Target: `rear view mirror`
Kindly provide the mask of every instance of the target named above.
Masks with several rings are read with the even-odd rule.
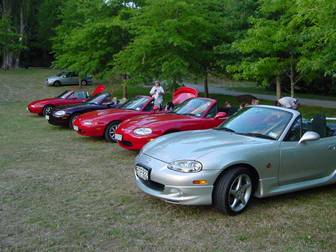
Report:
[[[219,112],[215,115],[215,119],[222,119],[227,117],[227,113],[225,112]]]
[[[308,141],[313,141],[318,140],[320,139],[320,135],[317,133],[313,131],[307,131],[301,138],[299,141],[300,144]]]

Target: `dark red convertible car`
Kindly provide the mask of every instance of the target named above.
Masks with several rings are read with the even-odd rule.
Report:
[[[147,116],[153,114],[164,113],[164,112],[155,110],[154,105],[154,101],[152,97],[148,96],[138,96],[130,100],[118,108],[114,108],[105,110],[99,110],[83,114],[78,117],[73,123],[73,127],[79,134],[84,136],[103,137],[108,141],[112,142],[116,142],[115,135],[115,131],[121,122],[132,117],[136,116],[143,115]],[[198,93],[197,90],[191,88],[185,87],[181,87],[174,92],[173,97],[173,104],[176,105],[191,97],[197,97]]]
[[[39,100],[34,101],[28,104],[27,109],[29,112],[44,116],[49,114],[51,110],[57,106],[61,106],[68,105],[77,104],[85,102],[89,97],[89,95],[87,91],[79,90],[71,90],[69,91],[65,91],[58,96],[56,97]],[[94,96],[101,93],[105,90],[105,86],[103,85],[98,85],[91,95]]]
[[[140,116],[129,119],[120,124],[115,133],[115,138],[120,146],[126,149],[133,150],[139,150],[148,142],[162,135],[182,131],[207,129],[212,128],[217,126],[227,119],[227,113],[223,112],[218,112],[217,101],[209,98],[192,98],[185,101],[174,109],[171,113],[163,114],[158,114],[147,116]]]

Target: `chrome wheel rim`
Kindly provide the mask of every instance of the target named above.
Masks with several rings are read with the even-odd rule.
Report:
[[[116,123],[115,125],[113,125],[109,128],[109,132],[108,133],[111,140],[115,141],[115,132],[118,126]]]
[[[252,182],[250,177],[246,174],[242,174],[235,178],[235,179],[231,185],[230,188],[228,200],[229,201],[229,205],[232,211],[237,212],[238,212],[245,208],[251,196],[252,190]]]
[[[45,115],[49,115],[51,111],[52,107],[49,106],[45,108]]]

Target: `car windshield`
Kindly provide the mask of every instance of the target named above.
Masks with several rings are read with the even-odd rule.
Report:
[[[74,91],[64,91],[64,92],[57,96],[57,98],[61,98],[64,99],[71,95],[73,92]]]
[[[121,106],[122,109],[135,110],[139,111],[143,109],[143,107],[147,104],[149,97],[142,96],[138,96],[133,99],[128,101]]]
[[[59,72],[59,73],[55,75],[59,77],[66,74],[68,73],[64,71],[63,72]]]
[[[178,114],[181,115],[189,115],[193,116],[200,117],[202,116],[204,112],[208,110],[212,103],[210,100],[201,98],[193,98],[188,100],[187,100],[179,105],[175,107],[175,108],[172,113]]]
[[[238,112],[232,116],[225,122],[218,127],[217,130],[223,130],[231,132],[238,134],[274,140],[278,139],[281,135],[290,121],[292,117],[292,113],[282,110],[274,108],[256,107],[247,107]]]
[[[100,94],[93,97],[89,99],[86,103],[91,104],[100,104],[107,100],[110,96],[110,94],[106,93],[102,93],[104,94]]]

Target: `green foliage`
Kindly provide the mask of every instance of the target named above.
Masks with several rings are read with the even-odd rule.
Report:
[[[263,80],[273,78],[284,75],[289,75],[291,70],[291,66],[295,66],[299,57],[302,44],[300,34],[303,28],[300,22],[292,17],[296,13],[297,7],[294,1],[288,0],[262,0],[256,16],[250,18],[251,27],[247,32],[244,39],[235,42],[234,47],[238,49],[242,54],[246,55],[240,64],[228,67],[229,71],[237,72],[236,77]]]
[[[22,42],[24,38],[18,33],[15,30],[15,29],[11,23],[10,19],[6,17],[2,17],[0,20],[0,52],[9,51],[15,53],[19,52],[25,48]]]
[[[118,52],[128,43],[130,35],[125,20],[127,20],[132,13],[123,5],[122,1],[107,2],[99,0],[93,0],[72,1],[68,0],[63,6],[61,14],[61,23],[56,30],[56,36],[54,42],[54,51],[56,54],[56,60],[54,63],[56,67],[69,69],[78,72],[80,75],[93,74],[100,77],[105,75],[111,71],[113,67],[113,57]]]
[[[328,0],[297,0],[298,6],[298,11],[297,16],[305,26],[303,34],[304,43],[302,47],[302,53],[303,55],[299,63],[299,69],[305,74],[315,77],[322,74],[331,76],[335,76],[336,62],[336,54],[335,50],[336,38],[336,22],[335,18],[336,8],[336,2]]]
[[[220,21],[222,17],[223,2],[215,0],[209,0],[200,2],[195,0],[170,0],[158,1],[152,0],[146,2],[145,6],[139,10],[137,15],[131,20],[133,29],[136,36],[127,48],[117,55],[116,60],[117,69],[121,72],[127,72],[132,78],[145,77],[166,79],[173,82],[180,81],[184,78],[190,76],[202,76],[216,67],[218,56],[213,52],[217,46],[221,44],[225,35],[225,31]]]

